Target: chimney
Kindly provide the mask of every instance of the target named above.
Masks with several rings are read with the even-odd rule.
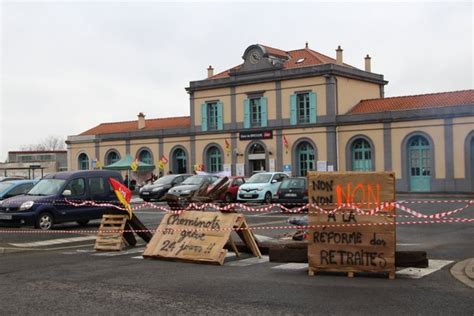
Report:
[[[146,125],[145,120],[145,115],[141,111],[138,115],[138,129],[142,129],[145,128]]]
[[[371,57],[367,54],[365,58],[365,71],[367,72],[371,72]]]
[[[343,50],[340,45],[339,45],[337,49],[336,50],[336,64],[342,65],[343,63]]]
[[[208,74],[208,78],[212,77],[214,74],[214,69],[210,64],[208,68],[207,67]]]

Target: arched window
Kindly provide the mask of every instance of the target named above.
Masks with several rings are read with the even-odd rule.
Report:
[[[430,182],[432,171],[431,151],[431,147],[427,139],[422,136],[418,135],[411,138],[408,142],[408,163],[410,182],[410,187],[411,191],[417,191],[421,192],[426,191],[430,191]]]
[[[369,171],[373,170],[372,154],[372,150],[370,145],[368,141],[362,138],[354,140],[352,147],[352,171]]]
[[[89,168],[89,158],[86,153],[81,153],[78,157],[78,169],[81,170],[88,170]]]
[[[172,163],[173,165],[173,173],[178,174],[187,173],[187,159],[185,151],[181,148],[177,148],[173,153]]]
[[[109,165],[114,163],[121,159],[120,158],[119,154],[115,151],[111,151],[107,154],[106,159],[106,165]]]
[[[144,149],[140,151],[138,156],[138,160],[144,163],[151,164],[153,164],[153,160],[152,155],[150,151],[146,149]]]
[[[217,147],[213,146],[208,149],[207,154],[207,171],[211,173],[219,172],[223,170],[222,160],[222,156],[220,151]]]
[[[315,152],[313,146],[305,141],[300,143],[297,147],[296,154],[298,170],[297,169],[298,176],[306,176],[308,171],[314,170],[315,164]]]

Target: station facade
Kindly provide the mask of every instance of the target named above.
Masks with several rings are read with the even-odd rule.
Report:
[[[196,169],[211,172],[227,171],[234,175],[249,176],[258,171],[283,171],[295,176],[304,176],[308,170],[361,171],[395,171],[397,180],[397,192],[474,192],[474,90],[469,90],[384,98],[384,86],[388,83],[382,75],[371,72],[370,57],[366,55],[364,71],[343,62],[343,50],[338,46],[335,59],[312,50],[307,45],[302,49],[287,51],[256,44],[245,49],[242,64],[215,75],[210,65],[207,79],[191,82],[186,89],[190,97],[190,116],[153,119],[146,119],[144,113],[139,113],[137,121],[103,123],[78,135],[68,137],[68,163],[71,170],[93,168],[97,161],[102,165],[108,165],[129,154],[141,161],[159,166],[159,160],[166,162],[160,173],[189,173]]]

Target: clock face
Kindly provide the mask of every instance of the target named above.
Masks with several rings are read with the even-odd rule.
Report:
[[[253,50],[255,51],[250,52],[250,58],[249,56],[250,63],[255,64],[256,64],[260,61],[261,57],[261,55],[259,51],[257,50]]]

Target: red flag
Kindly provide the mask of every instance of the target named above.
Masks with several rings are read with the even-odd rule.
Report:
[[[129,217],[131,220],[132,216],[132,210],[129,204],[132,196],[132,192],[124,185],[115,179],[110,177],[109,181],[116,195],[119,200],[127,210],[129,214]]]
[[[227,139],[225,139],[225,150],[226,152],[230,152],[231,150],[231,146]]]
[[[288,148],[289,145],[287,140],[284,134],[283,137],[283,144],[286,149],[288,149]]]

